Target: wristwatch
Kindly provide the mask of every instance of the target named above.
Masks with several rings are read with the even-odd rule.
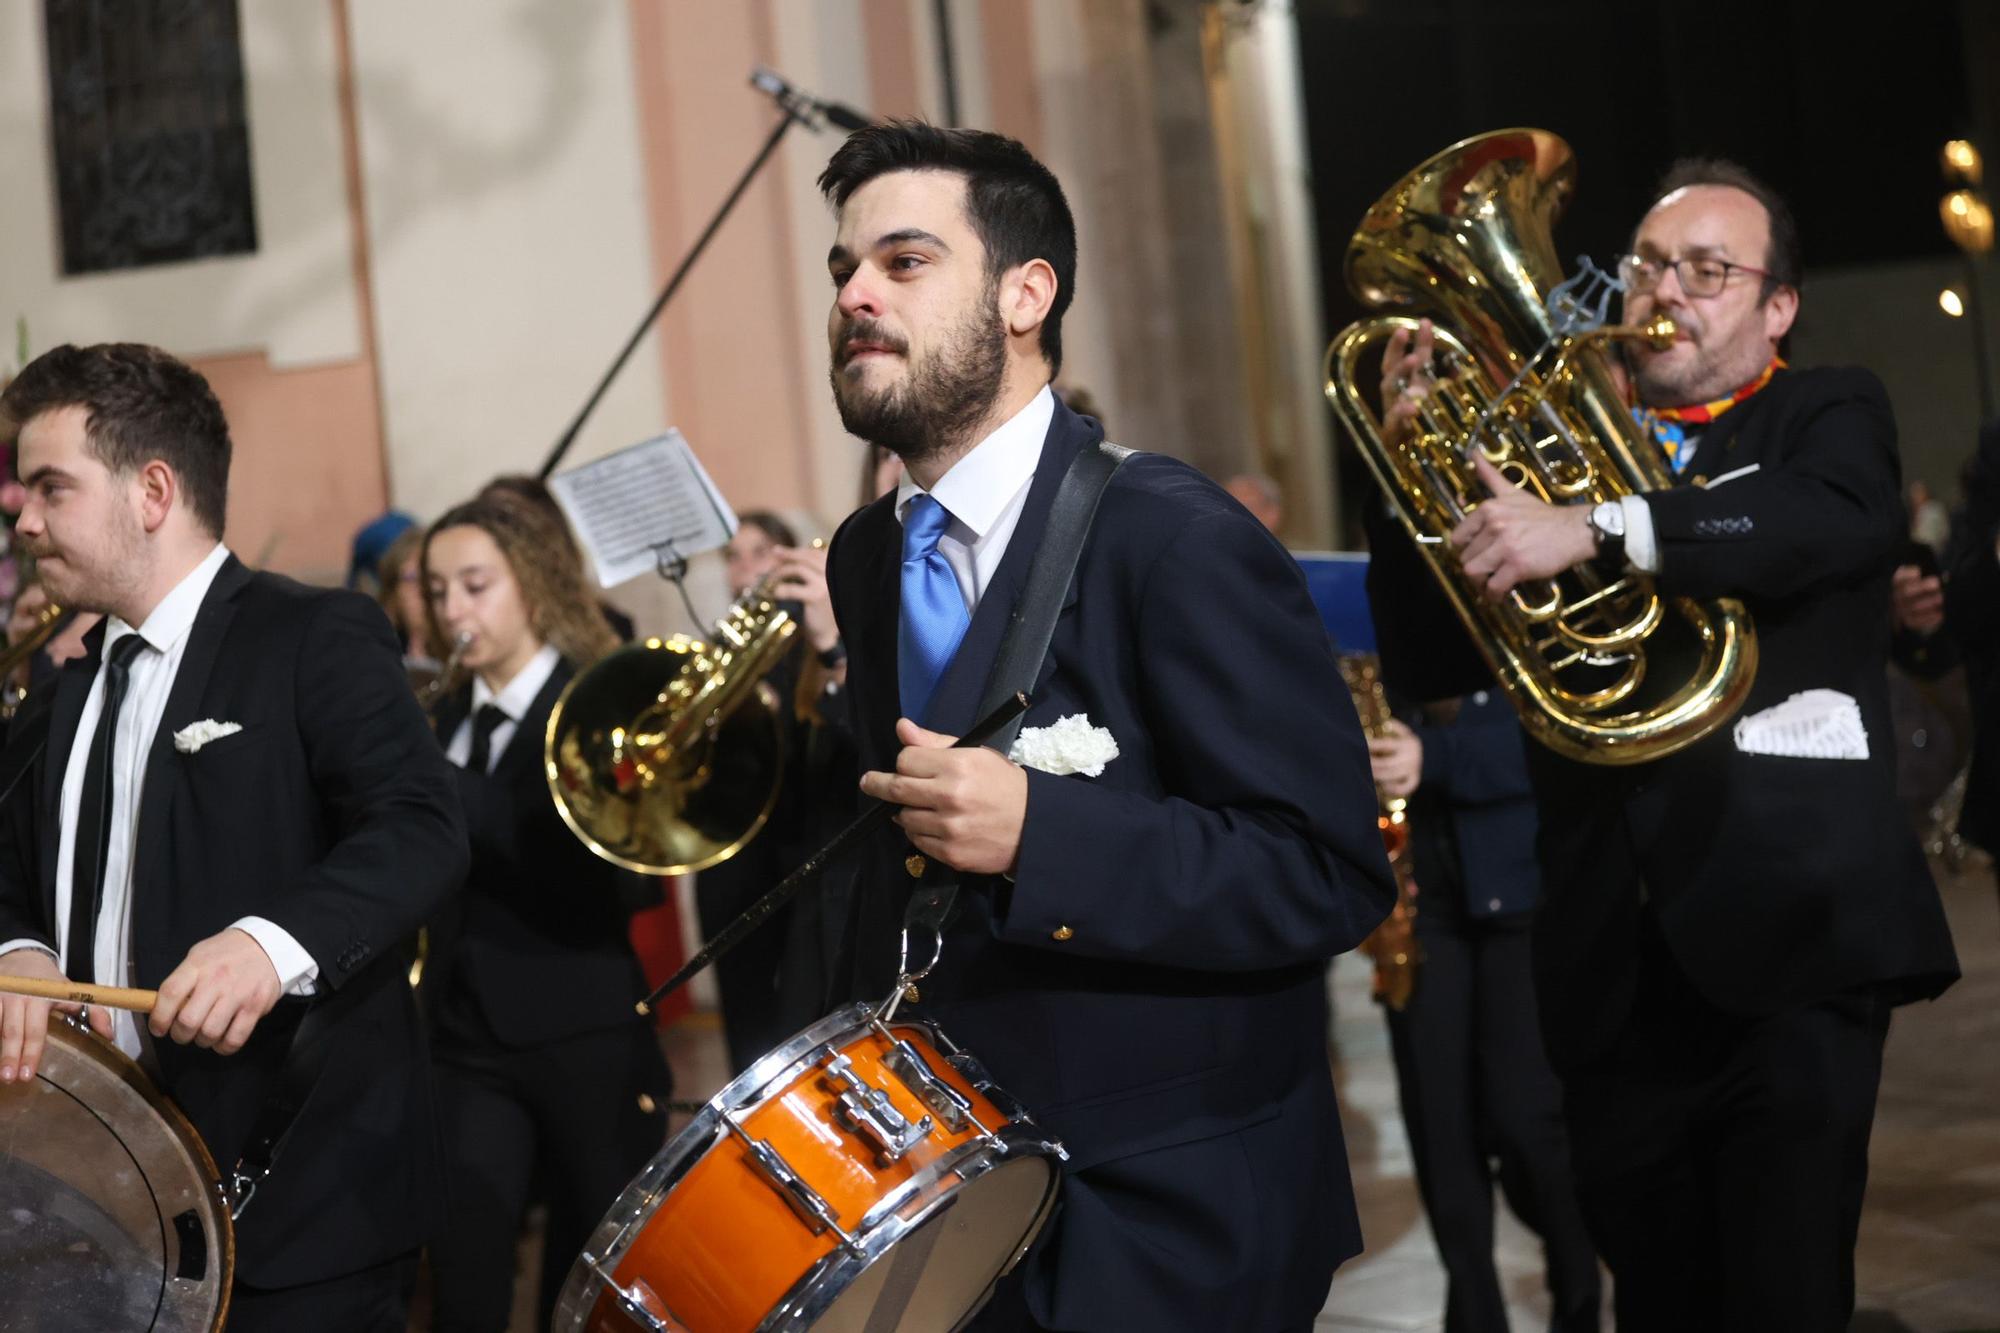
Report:
[[[1622,504],[1615,499],[1596,504],[1588,513],[1587,520],[1596,544],[1595,562],[1605,573],[1613,575],[1622,574],[1626,567],[1626,520]]]
[[[821,666],[830,669],[836,668],[847,659],[847,653],[843,642],[838,640],[833,645],[816,653],[817,659]]]

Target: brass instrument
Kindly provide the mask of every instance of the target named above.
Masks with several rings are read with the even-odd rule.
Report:
[[[73,619],[73,613],[50,601],[39,613],[33,626],[18,639],[0,647],[0,721],[11,721],[26,696],[26,688],[17,684],[13,678],[18,669],[28,662]]]
[[[421,707],[428,713],[459,683],[464,656],[474,637],[470,632],[461,632],[456,636],[446,661],[434,670],[428,665],[406,665],[406,672]]]
[[[1553,504],[1592,504],[1673,484],[1661,452],[1633,420],[1603,347],[1611,339],[1671,337],[1670,321],[1635,329],[1603,322],[1619,283],[1584,259],[1577,276],[1563,282],[1550,231],[1573,189],[1575,170],[1569,145],[1546,131],[1509,128],[1464,140],[1413,169],[1367,211],[1345,256],[1348,286],[1368,307],[1401,312],[1358,322],[1340,333],[1327,351],[1325,392],[1534,739],[1569,758],[1600,764],[1637,764],[1675,752],[1723,726],[1747,697],[1758,657],[1750,616],[1736,599],[1663,598],[1644,574],[1607,575],[1588,565],[1522,585],[1497,604],[1464,582],[1446,536],[1485,496],[1471,463],[1474,448],[1513,482]],[[1432,317],[1441,366],[1410,430],[1391,442],[1361,392],[1359,371],[1398,329],[1414,329],[1423,315]]]
[[[545,738],[545,770],[550,789],[564,821],[595,854],[630,870],[653,874],[678,874],[713,866],[735,855],[761,829],[776,801],[783,773],[786,717],[777,694],[764,679],[788,651],[799,624],[770,598],[767,579],[734,603],[706,642],[679,635],[620,647],[575,677],[554,706]]]
[[[1372,998],[1400,1013],[1412,996],[1422,951],[1414,933],[1418,891],[1410,859],[1410,830],[1406,799],[1389,795],[1378,786],[1378,825],[1397,886],[1397,900],[1388,917],[1359,946],[1375,963]],[[1340,672],[1353,697],[1364,733],[1372,740],[1386,734],[1391,715],[1381,680],[1379,661],[1373,654],[1343,654],[1339,659]]]

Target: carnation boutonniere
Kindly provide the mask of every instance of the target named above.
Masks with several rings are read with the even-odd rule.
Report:
[[[210,742],[242,731],[242,724],[235,722],[223,722],[210,719],[206,719],[189,724],[173,734],[173,742],[177,751],[184,754],[194,754]]]
[[[1109,762],[1117,758],[1120,752],[1116,740],[1108,729],[1092,725],[1086,714],[1073,714],[1061,718],[1050,726],[1023,728],[1008,753],[1008,759],[1025,767],[1059,776],[1081,773],[1089,777],[1100,776]]]

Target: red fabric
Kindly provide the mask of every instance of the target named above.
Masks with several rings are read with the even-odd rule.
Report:
[[[644,970],[649,989],[660,985],[686,961],[688,952],[681,927],[677,905],[679,895],[692,880],[684,877],[662,877],[663,899],[660,905],[635,914],[630,921],[630,940]],[[663,1029],[689,1012],[693,1006],[688,989],[684,987],[661,1001],[654,1013],[656,1024]]]

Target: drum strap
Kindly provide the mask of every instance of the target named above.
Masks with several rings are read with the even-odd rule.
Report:
[[[322,1074],[332,1045],[331,1034],[337,1016],[348,1007],[348,997],[366,992],[367,987],[350,984],[335,995],[319,997],[310,1002],[295,1029],[286,1055],[274,1075],[228,1185],[232,1219],[240,1219],[263,1180],[270,1174],[290,1132]]]
[[[1016,692],[1031,695],[1048,652],[1060,613],[1105,489],[1133,450],[1102,440],[1079,451],[1070,465],[1051,504],[1047,523],[1022,592],[1015,604],[987,682],[978,715],[986,716]],[[956,880],[927,884],[906,904],[905,933],[918,929],[939,939],[956,897]],[[1010,750],[1023,722],[1018,716],[986,743],[1004,755]]]

